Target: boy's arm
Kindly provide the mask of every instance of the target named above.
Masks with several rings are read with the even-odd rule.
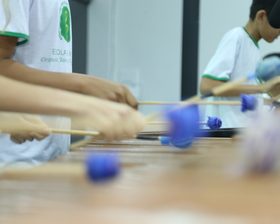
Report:
[[[265,90],[264,89],[262,85],[238,85],[236,87],[225,92],[218,96],[232,97],[230,96],[240,96],[240,94],[251,94],[264,93]],[[210,78],[204,77],[203,77],[200,84],[200,93],[202,94],[206,93],[216,87],[225,83],[224,81],[215,80]]]
[[[126,105],[112,102],[105,100],[101,100],[97,98],[52,88],[39,86],[20,82],[0,76],[0,111],[10,111],[26,113],[32,113],[39,114],[71,117],[73,122],[82,129],[89,127],[98,131],[108,140],[121,140],[122,136],[133,136],[142,130],[146,124],[146,119],[138,112]],[[12,126],[9,122],[9,128]],[[44,129],[38,131],[44,132]],[[17,126],[18,122],[14,124]]]
[[[118,102],[125,103],[137,109],[137,101],[128,88],[121,84],[90,76],[85,75],[81,74],[70,73],[49,72],[31,68],[13,60],[10,59],[14,53],[18,39],[14,37],[0,35],[0,74],[13,79],[33,84],[51,87],[84,94],[94,96],[100,98]]]

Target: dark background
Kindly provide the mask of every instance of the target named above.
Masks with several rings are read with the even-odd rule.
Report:
[[[69,0],[70,8],[71,8],[72,26],[73,48],[73,72],[85,74],[86,72],[86,64],[87,44],[86,46],[87,40],[87,6],[90,0]],[[71,141],[72,143],[83,139],[85,137],[81,136],[71,136]]]

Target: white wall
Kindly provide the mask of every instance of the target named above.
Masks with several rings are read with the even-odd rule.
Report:
[[[170,100],[180,100],[181,94],[181,59],[182,37],[182,0],[94,0],[89,4],[88,39],[88,62],[87,73],[93,75],[115,81],[121,82],[129,86],[139,100],[157,100],[161,101]],[[151,106],[141,107],[141,111],[147,114],[156,111]]]
[[[199,80],[208,62],[214,53],[217,47],[219,42],[224,34],[231,29],[235,27],[241,26],[245,26],[249,19],[249,15],[250,7],[252,0],[201,0],[200,9],[200,31],[199,46],[199,77],[198,75]],[[262,39],[259,43],[260,49],[263,56],[269,53],[274,52],[280,52],[280,41],[276,40],[275,42],[270,44],[265,42]]]
[[[140,101],[145,100],[149,101],[154,100],[164,101],[171,100],[180,100],[181,90],[181,58],[182,36],[182,24],[183,0],[92,0],[88,8],[89,19],[88,22],[88,42],[87,73],[96,76],[126,84]],[[200,26],[199,51],[198,80],[212,55],[213,55],[220,40],[225,33],[232,28],[239,26],[243,26],[247,23],[249,16],[249,10],[252,0],[200,0]],[[271,44],[260,41],[260,48],[263,55],[275,51],[280,51],[280,41],[278,40]],[[157,110],[150,106],[141,107],[141,111],[148,114]]]

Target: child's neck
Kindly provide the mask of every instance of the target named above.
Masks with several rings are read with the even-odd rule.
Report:
[[[251,20],[248,20],[250,21],[246,24],[245,28],[249,34],[253,37],[256,42],[258,42],[261,38],[260,34],[259,33],[255,23]]]

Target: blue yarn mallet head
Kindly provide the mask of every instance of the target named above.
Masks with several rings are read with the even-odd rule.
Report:
[[[208,116],[208,120],[206,126],[213,130],[215,130],[220,129],[222,125],[222,121],[217,117],[212,117]]]
[[[92,154],[87,157],[87,158],[85,162],[86,163],[87,175],[91,181],[96,182],[100,182],[108,180],[118,175],[120,171],[120,166],[119,157],[115,155],[103,154]]]
[[[258,101],[256,97],[252,95],[241,94],[241,100],[242,104],[241,111],[243,112],[256,110],[256,109],[258,105]]]
[[[171,127],[169,135],[170,135],[170,141],[172,145],[178,148],[188,148],[192,146],[193,140],[196,133],[198,132],[199,128],[199,114],[197,105],[190,105],[192,106],[183,107],[179,109],[175,107],[171,108],[166,114],[167,118],[170,122]]]
[[[160,141],[161,145],[170,145],[171,141],[171,138],[168,136],[161,136]]]
[[[263,80],[264,81],[268,81],[268,80],[273,78],[276,76],[280,75],[280,59],[276,56],[272,56],[265,59],[261,62],[259,64],[256,70],[257,78],[259,78]]]

